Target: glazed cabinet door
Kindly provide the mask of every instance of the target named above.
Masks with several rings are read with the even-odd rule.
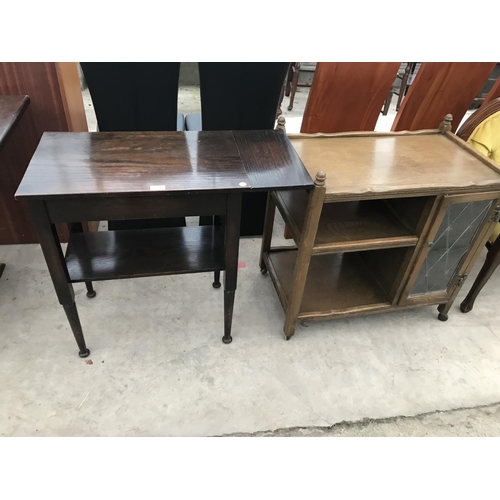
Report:
[[[464,273],[479,254],[494,226],[498,211],[499,193],[483,193],[472,195],[447,195],[443,196],[437,215],[426,236],[426,241],[422,246],[414,268],[410,274],[399,304],[434,303],[447,300],[456,288],[462,284],[466,277]]]

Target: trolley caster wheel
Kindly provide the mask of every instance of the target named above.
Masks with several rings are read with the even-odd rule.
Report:
[[[226,344],[230,344],[232,341],[233,340],[231,336],[225,337],[227,336],[223,336],[222,341]]]
[[[212,284],[213,288],[217,289],[221,287],[221,283],[219,282],[213,282]]]
[[[95,290],[91,292],[87,292],[86,296],[90,299],[96,297],[96,292]]]
[[[473,305],[469,304],[465,304],[464,301],[461,305],[460,303],[460,309],[462,313],[466,313],[470,312],[473,308]]]
[[[446,314],[439,313],[438,315],[438,319],[443,322],[448,320],[448,315]]]
[[[261,268],[260,271],[262,275],[268,274],[267,273],[267,269],[265,268]]]
[[[84,351],[80,351],[79,353],[79,357],[81,358],[85,358],[89,356],[90,354],[90,352],[88,348]]]

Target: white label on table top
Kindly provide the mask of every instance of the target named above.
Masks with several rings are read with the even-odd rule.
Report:
[[[150,190],[155,191],[162,191],[166,189],[165,185],[150,185]]]
[[[245,182],[240,182],[239,185],[241,187],[246,187],[247,185],[247,183]]]

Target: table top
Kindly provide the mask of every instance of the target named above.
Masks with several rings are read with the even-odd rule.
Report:
[[[14,125],[21,116],[29,103],[29,96],[0,96],[0,147],[2,147],[6,141],[12,130]]]
[[[46,198],[53,197],[143,195],[166,193],[237,190],[241,191],[304,188],[313,187],[313,182],[284,132],[271,130],[257,131],[118,132],[77,133],[63,132],[45,132],[16,193],[16,198]]]
[[[456,137],[434,131],[427,132],[338,134],[329,136],[291,135],[290,140],[312,177],[321,169],[326,173],[326,198],[392,195],[415,192],[437,193],[461,190],[487,189],[500,190],[500,167],[495,167],[485,156],[483,160],[475,156],[464,142]]]

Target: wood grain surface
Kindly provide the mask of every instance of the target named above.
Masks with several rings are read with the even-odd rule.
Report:
[[[75,196],[80,195],[110,196],[129,193],[156,195],[160,191],[169,192],[197,190],[238,188],[240,181],[250,186],[231,132],[99,132],[95,133],[45,133],[35,153],[17,193],[16,197],[47,197],[61,195]]]
[[[242,161],[253,190],[277,188],[313,187],[313,181],[301,161],[283,130],[262,130],[260,131],[232,131],[241,156]]]
[[[350,198],[413,193],[438,194],[449,190],[458,191],[485,190],[500,187],[500,175],[486,164],[486,159],[482,160],[476,157],[446,136],[436,133],[427,134],[387,135],[368,134],[364,136],[358,135],[354,137],[323,137],[293,136],[291,141],[311,176],[321,169],[326,173],[326,201],[339,201],[339,198]]]
[[[455,131],[472,102],[481,89],[497,63],[467,62],[440,63],[428,62],[422,64],[397,114],[392,127],[393,131],[437,128],[447,113],[451,113],[453,117],[452,131]]]
[[[4,96],[11,95],[15,96],[26,95],[30,96],[30,104],[1,156],[0,162],[3,166],[3,180],[0,184],[0,197],[6,201],[8,211],[0,207],[0,243],[6,244],[39,242],[27,205],[22,202],[15,202],[13,196],[43,133],[47,131],[82,131],[87,129],[85,114],[76,63],[32,62],[0,62],[0,95]],[[68,232],[65,226],[59,226],[59,235],[63,241],[67,241]],[[6,181],[5,171],[10,173]]]
[[[29,96],[0,96],[0,148],[4,145],[12,130],[15,124],[23,114],[29,103]]]
[[[416,245],[418,239],[414,231],[391,210],[390,203],[382,200],[368,200],[327,204],[323,207],[314,242],[313,254],[321,254],[362,250],[366,248],[385,248],[411,246]],[[284,191],[273,195],[281,214],[291,231],[295,241],[298,246],[302,236],[302,230],[307,204],[307,196],[305,191]]]
[[[316,256],[312,258],[299,313],[311,313],[333,311],[340,311],[378,304],[387,303],[386,295],[368,267],[360,257],[358,253],[347,253]],[[297,251],[270,252],[269,256],[280,283],[286,296],[290,297],[292,291],[295,261],[297,256]]]
[[[31,197],[46,198],[56,196],[77,196],[86,195],[107,197],[128,194],[157,195],[159,190],[166,193],[224,190],[235,190],[248,191],[253,189],[252,179],[257,183],[257,188],[310,187],[313,183],[304,167],[284,133],[271,131],[255,132],[239,131],[237,143],[231,131],[184,132],[110,132],[88,133],[45,133],[35,153],[16,195],[19,198]]]
[[[224,229],[220,226],[193,226],[189,227],[116,231],[84,232],[71,234],[66,255],[66,262],[71,281],[75,282],[113,279],[211,271],[224,269],[223,251],[224,247]]]
[[[304,113],[301,130],[303,133],[355,131],[370,131],[374,129],[384,102],[396,77],[400,64],[395,62],[383,63],[378,62],[358,63],[348,63],[318,62],[314,78]]]
[[[30,117],[27,110],[23,112],[29,101],[25,96],[0,96],[0,120],[2,124],[0,154],[0,244],[16,244],[37,241],[37,237],[28,206],[24,203],[15,201],[14,195],[30,159],[30,152],[25,147],[25,138],[30,135],[31,128]]]

